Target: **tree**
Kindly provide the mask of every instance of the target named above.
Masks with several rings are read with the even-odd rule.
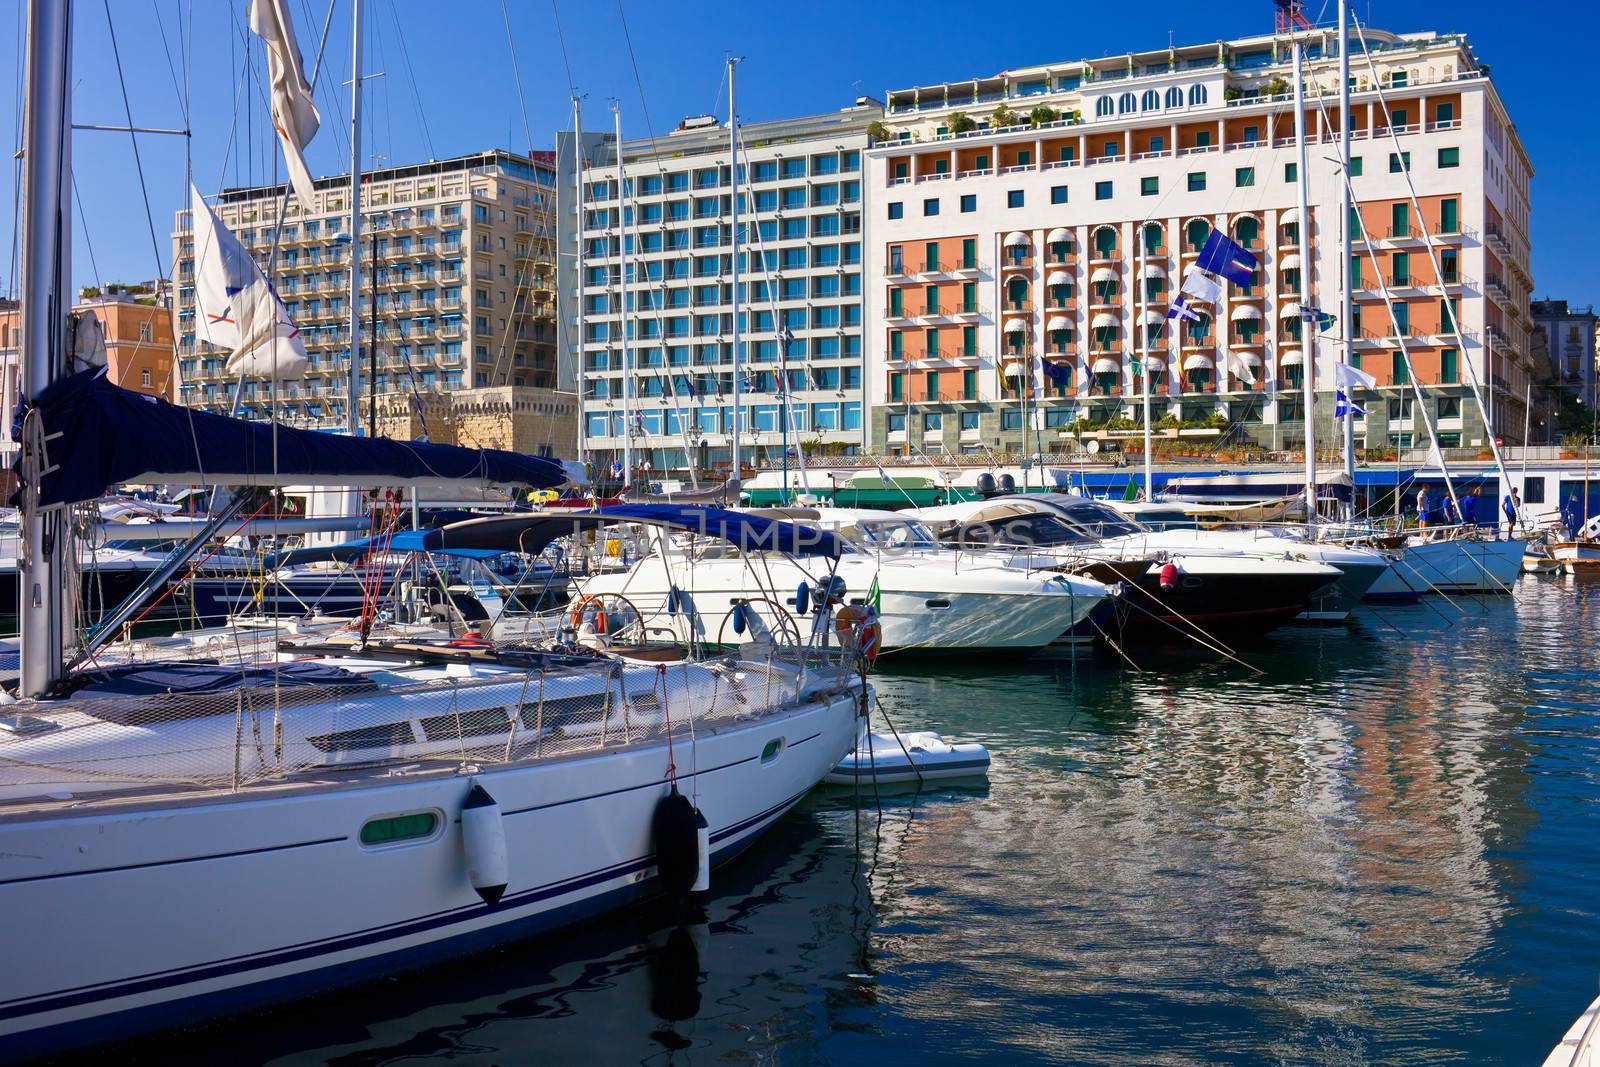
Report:
[[[990,121],[991,128],[1002,129],[1018,124],[1018,115],[1002,102],[992,113]]]
[[[950,117],[948,124],[950,134],[960,134],[970,132],[978,128],[978,122],[965,112],[955,112]]]
[[[1056,109],[1046,104],[1038,104],[1027,114],[1031,124],[1035,127],[1058,120],[1061,113]]]
[[[1270,97],[1282,97],[1288,95],[1291,91],[1290,86],[1286,79],[1281,76],[1275,76],[1263,89],[1264,94]]]
[[[890,139],[890,132],[888,127],[880,120],[874,120],[867,125],[867,135],[873,141],[883,141]]]

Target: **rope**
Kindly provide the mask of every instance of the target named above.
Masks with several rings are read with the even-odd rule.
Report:
[[[665,722],[669,761],[664,777],[669,778],[675,790],[677,783],[677,770],[673,745],[673,730],[670,715],[670,705],[668,695],[667,664],[656,664],[657,679],[661,687],[661,703]]]

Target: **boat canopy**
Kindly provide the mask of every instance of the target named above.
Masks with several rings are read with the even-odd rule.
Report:
[[[425,543],[428,530],[403,530],[389,537],[373,536],[333,545],[295,549],[268,556],[263,563],[268,568],[317,562],[354,560],[372,552],[416,552],[429,551]],[[505,550],[483,548],[435,549],[440,554],[461,558],[487,560],[505,554]]]
[[[422,542],[427,550],[454,549],[490,549],[536,554],[556,540],[583,531],[616,524],[652,525],[727,540],[746,552],[775,551],[794,556],[839,557],[843,542],[831,532],[748,513],[718,508],[660,504],[625,504],[589,512],[550,513],[538,512],[470,520],[428,531]]]
[[[94,500],[118,483],[249,485],[326,484],[363,488],[403,485],[476,485],[550,488],[582,479],[582,472],[555,459],[504,451],[354,437],[241,420],[175,405],[163,399],[117,387],[99,370],[88,370],[51,384],[23,416],[40,419],[48,462],[38,484],[38,504],[47,506]]]

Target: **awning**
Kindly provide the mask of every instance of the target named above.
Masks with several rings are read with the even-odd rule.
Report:
[[[1147,309],[1144,313],[1144,322],[1148,325],[1158,325],[1163,323],[1166,317],[1164,313],[1160,311],[1152,309]]]
[[[1094,362],[1091,372],[1097,375],[1102,374],[1121,374],[1121,365],[1118,360],[1107,357],[1101,357]]]
[[[1155,278],[1165,279],[1167,272],[1165,268],[1156,264],[1147,264],[1144,269],[1143,276],[1148,279]]]
[[[1001,365],[1001,372],[1004,377],[1011,378],[1018,378],[1024,376],[1025,368],[1022,362],[1015,360],[1009,360]]]
[[[42,507],[98,499],[114,484],[329,485],[369,488],[405,485],[553,487],[583,478],[582,471],[555,460],[506,451],[355,437],[241,420],[188,408],[115,386],[97,369],[82,372],[49,385],[33,406],[40,416],[50,465],[40,480],[38,502]]]
[[[1091,282],[1096,284],[1108,282],[1117,282],[1119,279],[1119,274],[1117,270],[1107,267],[1099,267],[1094,270],[1091,276]]]
[[[487,548],[536,554],[561,537],[607,525],[633,523],[658,526],[726,540],[746,551],[775,551],[794,556],[839,556],[842,542],[835,534],[815,527],[777,520],[760,515],[718,508],[661,504],[623,504],[588,512],[538,512],[469,520],[428,532],[424,539],[426,549]]]
[[[1185,371],[1200,369],[1214,369],[1215,364],[1211,357],[1200,354],[1193,354],[1184,358],[1182,366]]]
[[[1024,333],[1028,331],[1028,324],[1025,319],[1017,318],[1012,318],[1005,321],[1003,328],[1003,333]]]
[[[1300,256],[1296,253],[1292,253],[1282,257],[1278,262],[1278,266],[1281,271],[1296,270],[1300,268],[1301,264]]]
[[[1248,320],[1259,320],[1263,317],[1260,309],[1252,305],[1238,305],[1232,311],[1230,317],[1232,321],[1236,322]]]
[[[1065,228],[1058,227],[1050,230],[1046,237],[1046,244],[1054,244],[1066,242],[1070,243],[1072,238],[1070,231]]]
[[[1004,239],[1004,246],[1009,248],[1027,246],[1031,245],[1031,239],[1026,233],[1018,231],[1010,234]]]
[[[1072,278],[1070,272],[1063,270],[1056,270],[1049,273],[1046,283],[1050,287],[1072,284]]]
[[[1278,366],[1283,367],[1302,365],[1304,360],[1302,349],[1294,348],[1281,350],[1279,353]]]
[[[1050,332],[1065,330],[1070,330],[1072,326],[1071,320],[1065,316],[1060,315],[1050,316],[1046,328]]]
[[[1120,328],[1120,318],[1116,315],[1106,312],[1100,312],[1095,315],[1092,321],[1092,328],[1097,329],[1116,328]]]
[[[1297,208],[1289,208],[1278,215],[1278,224],[1281,226],[1295,224],[1299,222],[1299,212]]]
[[[1287,319],[1300,317],[1301,305],[1296,302],[1292,302],[1283,306],[1279,312],[1280,319]]]

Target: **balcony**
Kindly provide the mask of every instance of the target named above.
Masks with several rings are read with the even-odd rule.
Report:
[[[1502,258],[1508,259],[1511,255],[1511,247],[1503,235],[1498,230],[1486,230],[1484,237],[1484,244]]]

